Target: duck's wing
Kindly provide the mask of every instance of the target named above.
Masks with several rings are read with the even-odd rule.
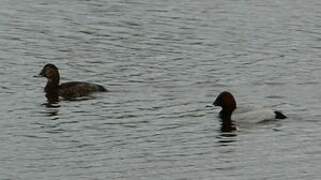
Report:
[[[59,86],[59,95],[65,98],[71,98],[84,96],[88,95],[93,92],[103,91],[107,91],[104,87],[96,84],[91,83],[74,81],[75,82],[71,82],[63,83]]]

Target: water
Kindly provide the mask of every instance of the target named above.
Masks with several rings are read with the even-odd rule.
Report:
[[[217,179],[224,180],[245,179],[319,179],[321,154],[320,90],[321,26],[321,4],[318,0],[302,1],[256,1],[208,0],[194,1],[190,0],[176,1],[113,0],[109,1],[97,0],[39,1],[2,0],[0,8],[0,74],[0,114],[0,179],[193,179]],[[241,103],[272,106],[285,112],[290,118],[281,121],[255,125],[231,134],[221,134],[217,114],[219,109],[204,108],[223,90],[230,90]],[[85,101],[62,101],[59,108],[48,108],[42,104],[46,102],[43,89],[47,80],[34,78],[45,64],[51,62],[60,68],[62,81],[81,80],[100,83],[112,91],[104,94],[97,94]]]

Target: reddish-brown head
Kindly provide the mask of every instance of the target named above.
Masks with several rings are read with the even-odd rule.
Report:
[[[59,81],[59,74],[58,69],[55,65],[51,64],[46,64],[41,71],[39,75],[43,77],[45,77],[49,79],[49,80],[53,80],[54,79]]]
[[[231,112],[235,110],[236,108],[236,102],[233,96],[230,92],[225,91],[221,93],[217,96],[217,97],[213,104],[213,105],[222,107],[223,110],[229,111]]]

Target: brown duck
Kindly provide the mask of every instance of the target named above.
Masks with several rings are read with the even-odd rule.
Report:
[[[59,96],[65,99],[71,99],[83,96],[86,96],[92,93],[97,92],[107,92],[107,90],[103,86],[91,83],[86,82],[82,82],[76,81],[63,83],[59,84],[60,80],[60,77],[58,69],[55,65],[51,64],[46,64],[43,68],[39,74],[39,76],[44,77],[46,77],[48,80],[44,90],[49,101],[57,101]]]

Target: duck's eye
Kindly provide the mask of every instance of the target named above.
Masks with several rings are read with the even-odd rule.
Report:
[[[49,69],[45,69],[42,74],[44,76],[48,78],[52,77],[54,74],[54,72],[53,71]]]

